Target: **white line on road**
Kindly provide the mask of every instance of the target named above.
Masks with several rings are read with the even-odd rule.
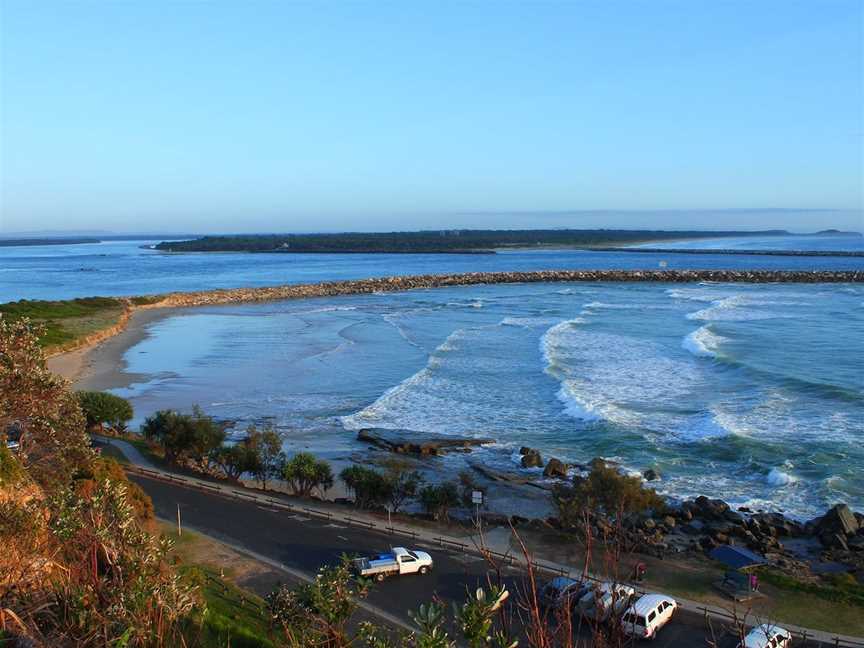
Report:
[[[186,525],[188,529],[215,540],[228,547],[293,576],[298,579],[308,582],[313,582],[314,576],[303,571],[292,568],[267,557],[249,550],[244,547],[233,544],[220,539],[214,538],[202,530]],[[357,605],[361,608],[387,622],[410,632],[416,631],[416,629],[401,619],[363,600],[357,600]]]

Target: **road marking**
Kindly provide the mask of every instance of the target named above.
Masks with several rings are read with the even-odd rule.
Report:
[[[239,552],[291,575],[298,579],[308,582],[314,582],[315,576],[294,568],[289,567],[279,562],[245,548],[226,541],[222,539],[217,539],[194,527],[186,525],[189,530],[211,538]],[[363,600],[356,600],[357,606],[387,622],[410,632],[415,632],[416,628],[388,612]]]
[[[338,538],[346,542],[348,542],[348,538],[345,538],[347,537],[341,535],[337,535]]]
[[[287,516],[293,519],[306,522],[310,521],[310,518],[305,516],[294,514],[296,515],[293,515]]]
[[[342,529],[347,528],[346,526],[333,523],[329,523],[324,526],[327,528],[335,528]]]

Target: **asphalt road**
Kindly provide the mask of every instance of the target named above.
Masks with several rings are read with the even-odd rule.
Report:
[[[179,503],[182,523],[211,536],[312,577],[321,565],[336,563],[343,553],[365,555],[386,551],[394,542],[401,545],[406,543],[382,533],[256,505],[174,484],[130,474],[130,479],[139,484],[153,500],[156,516],[175,520]],[[395,577],[375,585],[366,602],[407,625],[412,625],[408,613],[436,597],[446,601],[463,602],[467,591],[486,584],[490,576],[489,565],[479,556],[451,551],[418,541],[415,546],[431,554],[436,564],[430,574]],[[658,648],[693,648],[698,647],[735,648],[737,641],[730,635],[720,636],[717,644],[711,643],[703,616],[681,611],[652,644]],[[523,570],[507,567],[502,573],[514,604],[519,592],[526,591]],[[715,625],[715,631],[719,636],[723,630]],[[515,617],[517,605],[510,605]]]

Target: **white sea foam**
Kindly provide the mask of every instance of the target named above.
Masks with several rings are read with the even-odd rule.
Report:
[[[501,325],[529,328],[544,326],[547,327],[561,321],[560,318],[548,317],[506,317],[501,321]]]
[[[672,434],[680,426],[680,417],[670,411],[686,400],[693,387],[701,383],[701,376],[694,365],[668,357],[660,346],[647,340],[621,335],[588,330],[569,319],[548,329],[541,339],[540,346],[546,365],[546,372],[561,382],[557,397],[565,406],[565,413],[581,420],[602,419],[624,425],[638,425]]]
[[[727,339],[712,332],[707,324],[685,336],[682,342],[682,347],[697,356],[702,357],[717,357],[718,353],[718,347]]]
[[[400,314],[396,313],[391,313],[382,315],[382,319],[397,330],[398,334],[409,344],[420,349],[421,345],[414,341],[408,333],[404,326],[399,323]]]
[[[767,484],[774,487],[781,487],[786,486],[796,481],[795,477],[784,471],[776,467],[771,469],[765,478]]]
[[[357,310],[357,306],[326,306],[324,307],[315,308],[307,310],[291,312],[290,314],[295,316],[330,312],[347,311],[353,311]]]
[[[649,303],[610,303],[598,301],[593,301],[583,305],[583,309],[594,310],[669,310],[670,306],[665,304]]]

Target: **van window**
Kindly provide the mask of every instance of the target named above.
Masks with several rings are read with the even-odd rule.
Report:
[[[656,612],[654,611],[653,611],[648,614],[647,620],[650,622],[654,620],[656,616]]]
[[[646,621],[644,617],[631,612],[625,615],[624,620],[625,623],[629,623],[635,626],[647,627]]]

